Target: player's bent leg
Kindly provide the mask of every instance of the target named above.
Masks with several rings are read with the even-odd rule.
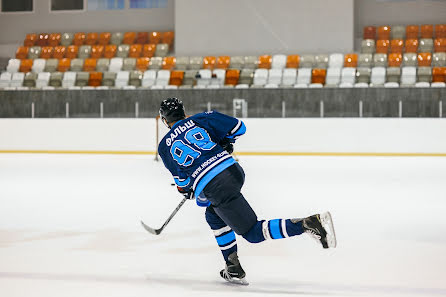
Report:
[[[246,240],[252,243],[258,243],[268,239],[279,239],[286,238],[302,234],[304,231],[301,221],[295,223],[288,219],[273,219],[275,220],[264,221],[266,220],[259,221],[247,232],[242,235]]]
[[[237,245],[234,231],[216,214],[212,206],[211,206],[206,209],[205,214],[206,220],[209,225],[213,231],[214,235],[222,253],[226,263],[228,261],[229,255],[237,251]]]

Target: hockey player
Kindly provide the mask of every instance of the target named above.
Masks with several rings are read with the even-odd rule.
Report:
[[[182,101],[175,98],[168,98],[161,103],[159,114],[163,123],[171,129],[160,142],[158,150],[166,168],[170,171],[180,193],[190,199],[196,198],[196,202],[199,206],[206,207],[205,216],[206,220],[213,232],[223,255],[226,264],[224,269],[220,271],[221,277],[230,282],[246,285],[245,274],[237,255],[236,233],[252,243],[258,243],[268,239],[281,239],[307,233],[315,238],[322,244],[323,248],[336,247],[336,240],[330,213],[318,214],[302,219],[288,219],[258,220],[256,214],[240,192],[244,182],[245,176],[243,169],[232,157],[233,145],[236,139],[245,133],[246,128],[243,122],[235,118],[213,111],[198,114],[186,118]]]

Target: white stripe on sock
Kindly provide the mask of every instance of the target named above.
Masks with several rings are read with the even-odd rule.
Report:
[[[227,246],[221,247],[219,248],[222,250],[226,250],[231,248],[237,244],[237,243],[235,240],[233,243]]]
[[[222,234],[231,230],[232,229],[228,226],[225,226],[225,227],[215,230],[213,230],[214,236],[216,237]]]
[[[287,220],[283,219],[281,221],[281,226],[282,232],[285,238],[288,238],[289,236],[286,229],[286,221]]]
[[[262,229],[263,235],[265,240],[267,240],[271,239],[270,232],[269,234],[268,222],[270,221],[264,221],[262,224]]]

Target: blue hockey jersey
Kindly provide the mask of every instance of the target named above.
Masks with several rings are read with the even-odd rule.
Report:
[[[222,148],[219,144],[223,139],[228,138],[232,143],[237,138],[245,133],[246,127],[242,121],[215,111],[200,113],[177,122],[164,137],[159,144],[158,151],[166,168],[171,172],[175,182],[178,186],[188,190],[193,188],[198,206],[209,206],[210,202],[202,195],[200,195],[205,186],[217,175],[225,169],[236,162],[229,153]]]

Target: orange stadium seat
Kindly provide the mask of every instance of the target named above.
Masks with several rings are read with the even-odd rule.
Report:
[[[102,78],[103,76],[102,72],[91,72],[89,78],[88,85],[91,86],[95,87],[100,86],[102,82]]]
[[[84,62],[83,71],[89,71],[87,72],[96,71],[97,59],[93,58],[86,58]]]
[[[156,50],[156,44],[144,44],[141,56],[144,57],[149,57],[149,58],[153,57]]]
[[[430,67],[431,65],[432,58],[432,54],[430,53],[419,53],[417,57],[418,61],[418,66],[421,67],[427,66]]]
[[[240,70],[238,69],[228,69],[226,72],[225,81],[225,85],[233,85],[233,86],[237,85],[239,80],[240,74]]]
[[[376,53],[382,53],[387,54],[389,49],[390,41],[388,40],[377,40],[376,43]]]
[[[103,32],[99,34],[98,44],[103,45],[108,45],[110,41],[111,37],[111,33],[109,32]]]
[[[51,33],[50,35],[49,33],[48,46],[50,46],[55,47],[60,45],[61,38],[61,34],[59,33]]]
[[[260,55],[258,59],[258,68],[270,69],[271,68],[272,56],[270,55]]]
[[[418,47],[419,43],[418,39],[407,39],[405,43],[405,52],[408,53],[417,53],[418,51]]]
[[[184,76],[184,71],[176,70],[172,71],[171,71],[169,83],[169,85],[174,85],[178,86],[182,85]]]
[[[92,33],[88,33],[86,36],[85,44],[88,45],[96,45],[98,43],[99,35],[99,34],[95,32],[90,32]]]
[[[26,73],[31,71],[33,64],[33,60],[31,59],[22,59],[21,62],[20,66],[19,71],[22,72]]]
[[[63,59],[65,56],[66,51],[66,47],[64,46],[57,46],[54,48],[53,57],[54,58],[59,59]]]
[[[26,59],[28,55],[29,47],[23,46],[19,46],[16,51],[16,58],[19,59]]]
[[[66,48],[66,50],[65,57],[71,59],[77,58],[78,54],[78,46],[76,45],[71,45]]]
[[[390,34],[391,30],[390,26],[382,26],[378,27],[377,39],[380,40],[390,40]]]
[[[344,67],[352,67],[356,68],[357,67],[358,59],[358,55],[356,54],[346,54],[344,57]]]
[[[41,50],[40,58],[45,59],[49,59],[53,57],[54,47],[48,46],[43,46]]]
[[[388,59],[388,66],[391,67],[400,67],[402,62],[402,54],[400,53],[390,53]]]
[[[59,60],[58,69],[59,72],[65,72],[70,69],[71,65],[71,59],[67,58],[64,58]]]
[[[363,39],[370,39],[375,40],[376,38],[376,27],[372,26],[367,26],[363,28]]]
[[[297,68],[299,67],[300,57],[299,55],[288,55],[287,57],[286,68]]]
[[[114,57],[115,57],[117,51],[117,47],[118,46],[109,44],[110,45],[106,45],[105,48],[104,57],[110,59]]]
[[[136,63],[136,70],[143,71],[147,70],[150,62],[150,58],[146,57],[139,57],[141,58],[137,58]]]
[[[205,69],[214,69],[216,61],[216,57],[214,56],[207,56],[203,58],[203,64],[202,68]]]
[[[227,69],[229,67],[230,61],[230,56],[220,56],[217,58],[216,67],[218,69]]]
[[[73,45],[77,45],[78,46],[83,45],[86,39],[86,34],[83,32],[78,32],[74,34],[74,37],[72,43]]]
[[[420,38],[425,38],[432,39],[433,37],[433,25],[422,25],[421,28],[421,34]]]
[[[326,69],[312,69],[312,76],[311,83],[317,83],[325,85],[326,73]]]
[[[30,47],[35,45],[37,38],[37,34],[27,34],[25,39],[24,42],[24,46],[26,46]]]
[[[434,52],[446,52],[446,38],[436,38],[434,41]]]
[[[47,46],[49,37],[49,34],[45,33],[40,33],[37,37],[37,39],[35,43],[36,46],[42,46],[40,47]]]
[[[149,42],[149,33],[147,32],[138,32],[136,36],[136,38],[135,43],[140,44],[145,44]]]
[[[161,42],[169,45],[169,48],[173,48],[172,47],[174,43],[174,32],[172,31],[169,31],[161,33]]]
[[[406,39],[418,39],[419,33],[419,26],[417,25],[409,25],[407,26],[406,27]]]
[[[434,67],[432,70],[432,82],[446,82],[446,67]]]
[[[160,43],[161,39],[161,33],[156,31],[152,32],[150,32],[149,37],[149,43],[152,44],[156,44]]]
[[[104,53],[104,45],[93,45],[91,48],[91,53],[90,57],[93,58],[98,59],[103,57]]]
[[[175,67],[176,63],[176,58],[173,56],[167,56],[169,57],[164,57],[163,60],[162,69],[168,70],[172,70]]]
[[[139,58],[141,56],[142,50],[142,44],[132,44],[129,49],[129,57],[134,58]]]
[[[136,32],[126,32],[123,37],[122,44],[128,44],[130,45],[134,43],[136,38]]]
[[[438,24],[436,25],[435,26],[435,38],[446,38],[446,24]]]
[[[390,45],[390,52],[393,53],[402,53],[403,51],[404,45],[404,41],[400,39],[392,39]]]

